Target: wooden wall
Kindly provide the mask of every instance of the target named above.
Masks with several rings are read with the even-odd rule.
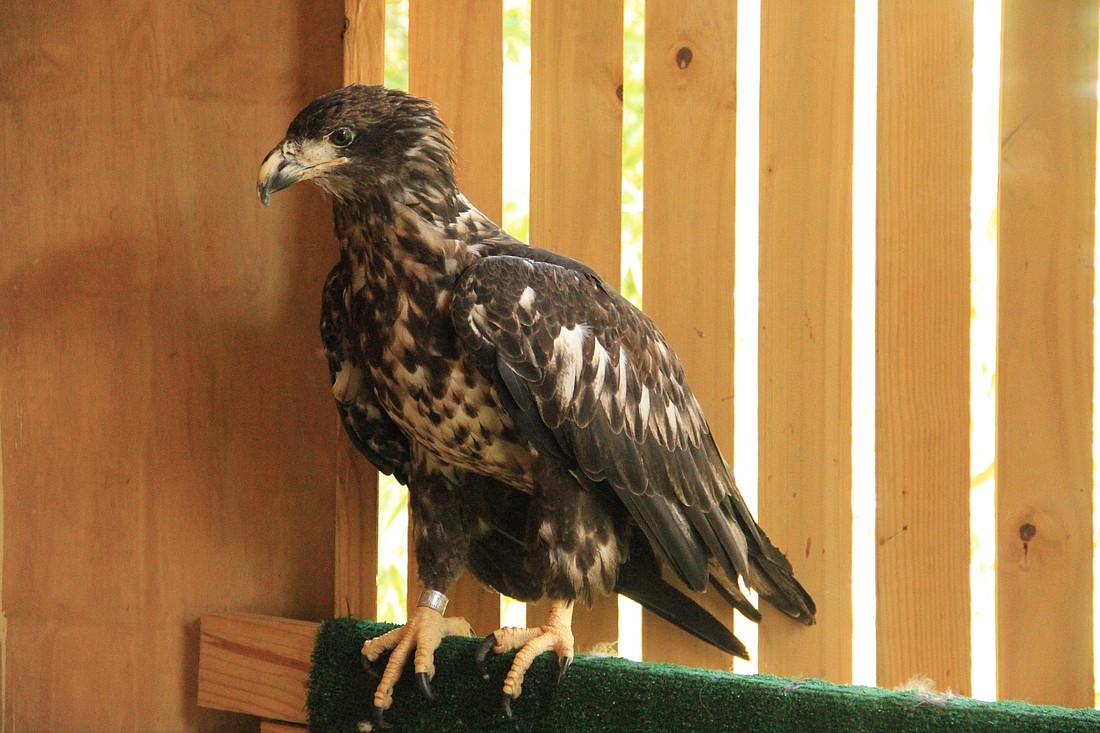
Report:
[[[338,435],[316,337],[318,287],[334,254],[326,203],[313,190],[293,188],[263,211],[253,195],[257,164],[304,101],[345,81],[380,80],[383,0],[147,3],[13,4],[0,27],[0,226],[0,489],[3,493],[3,712],[4,730],[250,729],[252,723],[195,708],[196,617],[204,610],[246,610],[308,619],[374,611],[376,503],[373,474]],[[762,2],[759,161],[735,161],[737,10],[731,2],[652,0],[646,3],[644,302],[681,353],[727,457],[732,457],[732,383],[735,164],[759,166],[760,516],[818,602],[820,623],[807,629],[766,613],[758,656],[762,671],[851,680],[851,335],[853,2]],[[1001,696],[1078,706],[1092,706],[1092,410],[1097,1],[1005,0],[1002,70],[997,457],[998,677]],[[876,315],[877,663],[879,684],[893,686],[919,675],[962,694],[970,689],[968,340],[973,0],[878,2]],[[619,265],[618,167],[621,163],[622,19],[620,4],[535,0],[532,15],[532,243],[581,257],[615,280]],[[460,182],[484,211],[500,214],[501,2],[410,0],[410,87],[438,102],[460,145]],[[642,643],[646,658],[725,666],[728,661],[646,616]],[[497,598],[468,582],[452,594],[453,607],[485,632],[498,623]],[[609,638],[617,624],[610,602],[577,619],[582,644]]]
[[[316,620],[332,613],[334,416],[316,336],[320,285],[335,255],[328,207],[313,190],[287,191],[265,211],[254,195],[257,165],[307,99],[340,84],[342,13],[338,5],[304,0],[145,2],[64,2],[6,3],[0,30],[0,237],[0,420],[3,503],[3,730],[16,731],[255,730],[255,722],[196,708],[197,616],[209,609],[242,610]]]

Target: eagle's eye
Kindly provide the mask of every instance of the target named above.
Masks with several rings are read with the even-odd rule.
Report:
[[[355,137],[355,133],[350,128],[344,127],[340,127],[329,134],[328,138],[331,144],[340,148],[345,147],[351,144]]]

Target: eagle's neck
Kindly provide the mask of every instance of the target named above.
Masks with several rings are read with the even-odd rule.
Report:
[[[354,290],[364,287],[391,289],[395,287],[409,292],[434,293],[449,290],[458,275],[471,261],[479,256],[476,249],[456,230],[455,223],[458,217],[454,203],[444,210],[412,197],[376,196],[353,202],[334,201],[334,221],[336,233],[342,245],[344,259],[353,274]]]

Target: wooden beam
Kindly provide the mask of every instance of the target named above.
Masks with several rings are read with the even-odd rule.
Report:
[[[1074,707],[1093,707],[1093,464],[1092,460],[1094,232],[1096,140],[1097,0],[1051,3],[1040,0],[1012,0],[1004,4],[999,212],[996,505],[997,509],[997,696]]]
[[[733,459],[734,321],[733,317],[736,65],[737,3],[726,0],[671,0],[646,6],[643,255],[643,304],[682,359],[690,383],[703,408],[718,446],[729,459]],[[649,612],[643,614],[643,658],[728,669],[732,658],[679,631]],[[730,621],[733,613],[715,592],[696,598],[722,621]]]
[[[200,626],[198,704],[203,707],[242,713],[294,723],[306,723],[306,688],[318,624],[309,622],[254,615],[209,613],[202,616]]]
[[[852,650],[851,545],[852,541],[851,474],[852,195],[854,2],[764,3],[761,30],[759,389],[759,517],[774,544],[789,555],[797,577],[817,601],[818,624],[803,629],[764,603],[759,647],[760,671],[779,675],[820,677],[838,682],[851,682]]]
[[[344,57],[344,83],[379,84],[383,83],[384,67],[385,0],[345,0]]]
[[[933,680],[937,689],[968,695],[971,685],[970,657],[969,390],[971,117],[974,7],[972,0],[944,0],[916,3],[906,0],[883,0],[879,5],[876,360],[877,604],[877,673],[880,686],[895,687],[919,675]]]

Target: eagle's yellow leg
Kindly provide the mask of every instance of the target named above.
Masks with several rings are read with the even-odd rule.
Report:
[[[492,633],[497,642],[491,651],[498,654],[518,649],[504,682],[503,691],[507,697],[514,699],[521,695],[524,676],[538,655],[547,651],[553,651],[557,654],[563,674],[572,660],[574,652],[574,638],[571,628],[573,606],[571,602],[551,600],[549,618],[542,626],[530,628],[502,628]]]
[[[473,633],[469,624],[462,617],[445,617],[438,611],[430,607],[416,606],[405,625],[365,642],[362,648],[362,654],[368,662],[374,662],[387,651],[393,650],[374,694],[374,706],[383,711],[391,706],[393,698],[393,689],[410,654],[415,649],[413,660],[415,673],[426,674],[428,679],[435,677],[434,653],[445,636],[468,636]]]

